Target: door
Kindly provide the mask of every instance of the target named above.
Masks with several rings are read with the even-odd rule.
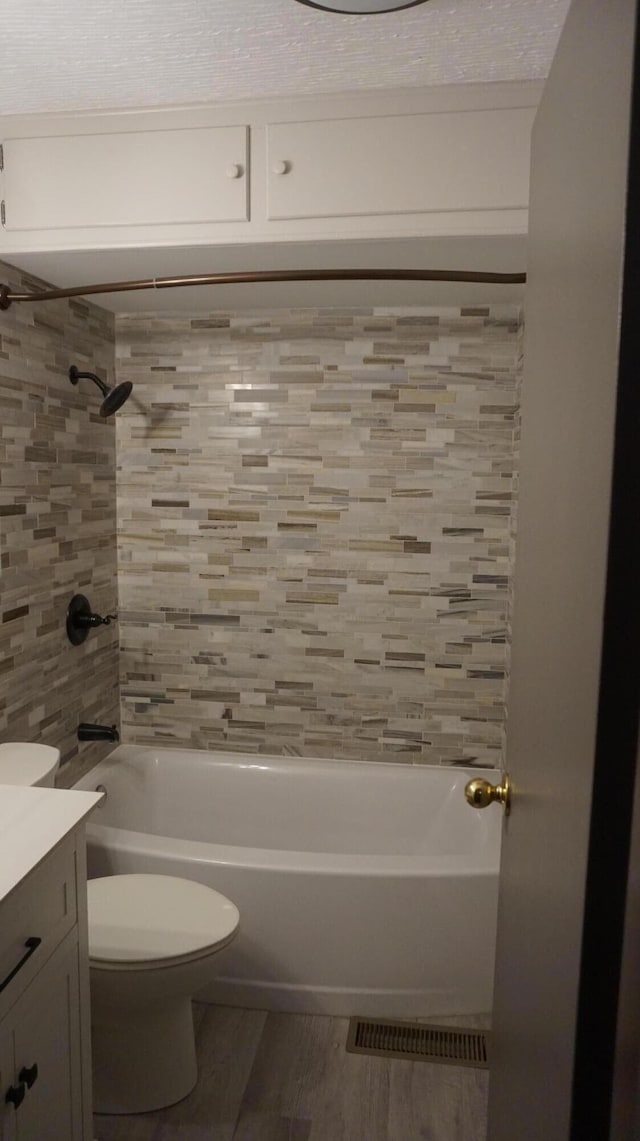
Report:
[[[527,107],[444,112],[396,116],[379,116],[269,124],[267,128],[268,172],[268,219],[275,220],[357,217],[371,215],[421,214],[431,212],[526,209],[529,189],[529,141],[534,109]]]
[[[184,224],[248,220],[248,133],[246,125],[224,127],[110,132],[3,139],[4,225],[7,231],[51,230],[100,227]]]
[[[512,811],[504,823],[494,1018],[495,1052],[490,1082],[489,1141],[593,1141],[632,1134],[610,1128],[612,1092],[637,1073],[638,1023],[628,1045],[624,1080],[615,1057],[616,1011],[637,742],[638,588],[640,573],[632,550],[640,513],[629,492],[637,481],[640,438],[629,445],[631,420],[637,414],[639,369],[637,275],[640,197],[633,172],[640,150],[638,121],[632,126],[636,0],[573,0],[533,131],[520,494],[507,755],[513,786]]]

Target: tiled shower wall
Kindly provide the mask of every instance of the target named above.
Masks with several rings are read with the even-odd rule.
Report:
[[[65,615],[73,593],[83,592],[100,613],[110,612],[116,604],[115,437],[113,422],[99,418],[99,394],[89,381],[74,389],[66,376],[72,362],[112,381],[114,365],[114,316],[84,301],[70,301],[16,305],[0,314],[0,741],[39,741],[59,747],[66,762],[58,783],[69,784],[113,747],[78,743],[76,733],[80,720],[118,723],[118,660],[117,627],[95,630],[81,647],[72,647],[65,636]],[[39,283],[0,263],[0,279],[15,288],[36,289]]]
[[[200,317],[125,316],[117,320],[118,379],[134,381],[134,395],[118,416],[118,501],[122,714],[127,740],[265,753],[430,763],[500,764],[505,714],[508,610],[512,568],[514,468],[519,376],[520,314],[514,306],[486,310],[309,310]]]

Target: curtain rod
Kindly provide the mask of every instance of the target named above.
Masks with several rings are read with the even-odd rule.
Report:
[[[104,283],[59,289],[51,289],[26,293],[14,292],[5,284],[0,284],[0,310],[6,310],[15,302],[39,302],[99,294],[170,288],[186,286],[273,282],[367,280],[388,280],[493,283],[498,284],[525,284],[526,273],[500,273],[457,270],[383,269],[341,269],[337,270],[283,270],[223,273],[165,277]]]

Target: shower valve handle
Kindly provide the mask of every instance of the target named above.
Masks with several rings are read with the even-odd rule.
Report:
[[[78,645],[85,641],[91,629],[104,625],[108,626],[117,619],[117,614],[107,614],[104,618],[93,611],[87,598],[81,594],[77,594],[72,597],[67,613],[66,622],[66,629],[69,640],[73,645]]]
[[[110,625],[112,620],[113,621],[117,620],[117,615],[108,615],[102,617],[96,613],[92,613],[86,617],[81,615],[80,615],[78,620],[80,627],[85,626],[90,628],[94,628],[100,625]]]

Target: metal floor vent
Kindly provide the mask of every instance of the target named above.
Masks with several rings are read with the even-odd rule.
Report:
[[[347,1052],[360,1053],[416,1061],[482,1068],[489,1068],[488,1054],[489,1036],[487,1031],[438,1025],[429,1023],[402,1021],[389,1021],[383,1022],[355,1017],[350,1019],[346,1048]]]

